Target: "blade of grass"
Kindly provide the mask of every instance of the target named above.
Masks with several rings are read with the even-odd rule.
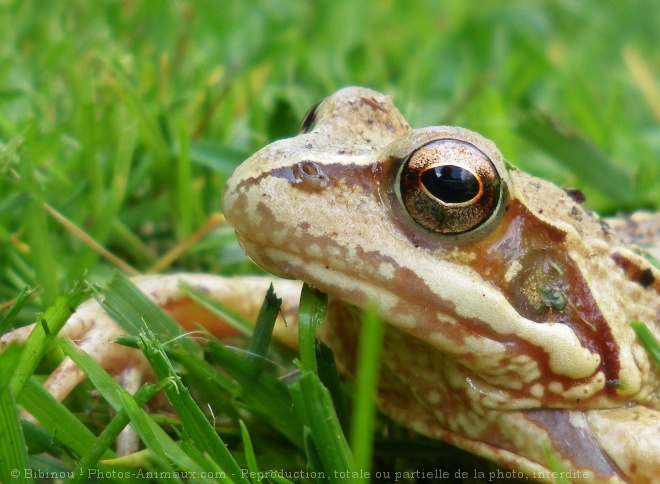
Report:
[[[4,334],[8,331],[17,315],[30,300],[35,291],[34,289],[28,286],[25,286],[12,305],[0,322],[0,335]]]
[[[633,193],[631,176],[613,163],[611,159],[594,145],[574,132],[558,124],[556,120],[547,115],[540,112],[529,112],[521,117],[517,126],[517,130],[521,135],[558,160],[580,179],[611,199],[623,204],[631,203]]]
[[[317,372],[316,349],[315,334],[317,328],[325,318],[327,311],[327,295],[318,290],[313,288],[307,284],[304,284],[301,293],[299,309],[299,343],[301,367],[301,371],[313,372]]]
[[[277,316],[280,310],[283,301],[275,295],[273,286],[271,283],[265,297],[258,316],[256,326],[248,347],[248,354],[250,359],[256,363],[262,361],[266,358]]]
[[[213,212],[204,223],[191,234],[152,264],[145,272],[149,274],[160,273],[168,268],[175,261],[206,237],[216,228],[227,223],[225,217],[221,214]]]
[[[220,389],[234,396],[239,396],[242,392],[242,387],[224,373],[220,372],[210,364],[204,360],[181,350],[172,350],[166,349],[167,355],[185,367],[187,374],[197,379],[201,382],[207,382],[216,386]]]
[[[83,277],[88,267],[92,266],[99,254],[105,257],[110,253],[110,260],[118,267],[130,266],[103,247],[111,233],[114,221],[118,219],[118,215],[125,197],[134,153],[136,145],[138,131],[136,122],[125,119],[125,114],[118,122],[120,127],[114,161],[112,165],[113,169],[111,181],[102,202],[98,202],[97,210],[91,236],[80,230],[84,235],[85,239],[91,240],[92,244],[88,244],[91,248],[79,255],[69,269],[72,277]],[[135,275],[134,269],[130,274]]]
[[[125,262],[103,247],[104,246],[71,221],[48,204],[43,205],[47,212],[73,235],[77,238],[93,251],[93,258],[99,255],[111,263],[116,267],[132,275],[140,274],[137,270]],[[83,261],[77,264],[83,268],[77,276],[83,276],[84,270],[84,268],[89,267],[91,260],[89,261]]]
[[[643,95],[647,105],[655,117],[656,121],[660,121],[660,92],[657,87],[654,70],[652,66],[633,48],[629,46],[623,50],[623,57],[627,67],[638,87]]]
[[[171,462],[175,467],[189,473],[200,475],[207,470],[194,459],[189,456],[167,433],[156,424],[150,416],[135,403],[128,393],[122,393],[121,398],[123,407],[126,411],[130,419],[133,428],[139,436],[142,441],[153,455],[161,459],[163,463],[167,463]],[[121,464],[125,458],[117,458],[112,460],[104,459],[103,463],[109,464],[114,463]]]
[[[25,224],[25,233],[30,252],[30,258],[36,277],[43,291],[42,296],[46,304],[49,305],[54,302],[59,292],[59,285],[57,277],[58,270],[54,254],[53,241],[49,228],[47,217],[43,206],[44,202],[41,184],[37,180],[36,167],[34,162],[28,157],[19,164],[21,171],[21,178],[25,191],[31,194],[31,200],[26,203],[23,219]],[[37,135],[30,128],[28,139],[33,142]]]
[[[212,341],[207,345],[207,350],[221,365],[243,388],[243,397],[253,408],[257,408],[261,413],[272,415],[271,421],[275,421],[278,429],[295,443],[299,441],[300,425],[292,412],[290,399],[284,384],[271,375],[261,372],[255,377],[254,365],[248,362],[244,358],[232,353],[219,343]],[[132,334],[140,329],[134,320],[147,322],[150,328],[156,328],[162,341],[176,340],[180,347],[180,351],[172,342],[168,343],[168,351],[195,354],[200,351],[199,346],[190,338],[175,338],[184,331],[156,305],[150,300],[123,275],[115,273],[104,289],[103,305],[109,309],[109,313],[121,326]],[[188,349],[187,345],[180,344],[182,340],[188,340],[194,344],[194,351]],[[204,435],[200,430],[200,438]],[[160,370],[165,371],[164,367]]]
[[[21,350],[17,345],[13,345],[0,355],[0,482],[9,482],[28,483],[32,481],[21,471],[29,468],[27,448],[20,422],[16,403],[13,396],[8,387],[8,383],[18,363]]]
[[[178,284],[183,292],[191,298],[195,302],[220,318],[243,335],[251,335],[254,329],[254,323],[244,316],[230,307],[187,283],[183,281]]]
[[[300,426],[291,410],[291,403],[284,385],[271,375],[260,372],[256,381],[254,375],[254,366],[240,356],[232,354],[217,342],[217,349],[210,352],[222,360],[221,366],[244,387],[243,397],[262,412],[268,412],[277,423],[278,428],[295,443]],[[136,324],[127,320],[131,318],[147,321],[150,327],[159,328],[161,337],[183,332],[184,331],[140,291],[123,275],[115,274],[111,280],[105,287],[103,303],[111,308],[111,315],[125,328],[130,327],[132,332],[138,329]],[[194,436],[213,457],[217,459],[225,448],[199,409],[189,396],[180,395],[173,389],[167,393],[174,406],[180,405],[180,415],[185,425]],[[150,350],[147,355],[153,366],[157,361],[160,366],[156,368],[156,372],[161,378],[168,377],[178,380],[172,369],[161,358],[161,354],[155,345],[149,345]],[[221,465],[229,474],[235,474],[237,467],[225,457]],[[168,343],[168,350],[175,352],[179,351],[194,354],[182,345],[177,349],[172,343]],[[138,345],[146,345],[144,337],[138,334]],[[224,466],[228,465],[234,466],[234,471]],[[212,341],[206,346],[213,348]],[[186,391],[180,387],[179,392]],[[169,324],[175,325],[170,329]]]
[[[363,313],[363,322],[360,337],[356,374],[353,414],[351,429],[351,447],[354,457],[354,471],[360,476],[357,480],[364,482],[369,482],[363,476],[371,470],[374,430],[377,412],[375,403],[379,376],[382,345],[384,326],[375,306],[368,306]]]
[[[243,444],[245,451],[245,455],[248,471],[249,471],[252,483],[260,484],[262,483],[261,474],[257,465],[256,458],[248,430],[243,420],[239,420]]]
[[[121,409],[101,433],[86,453],[81,457],[73,471],[73,478],[68,481],[71,484],[82,482],[88,478],[90,469],[92,469],[102,457],[105,451],[114,444],[122,430],[127,426],[130,421],[129,415],[125,408]],[[155,385],[147,384],[138,390],[133,397],[140,408],[149,401],[166,383],[162,383]]]
[[[85,85],[82,89],[75,90],[76,101],[74,105],[74,113],[73,118],[74,128],[79,134],[78,139],[80,143],[79,160],[79,164],[84,171],[84,175],[90,186],[91,199],[94,203],[95,212],[98,213],[99,206],[103,203],[104,198],[103,185],[103,166],[98,159],[98,131],[99,125],[96,121],[96,106],[93,101],[94,97],[93,89],[91,85]]]
[[[120,388],[115,380],[97,363],[93,360],[91,356],[81,350],[68,338],[60,338],[58,341],[63,351],[76,365],[84,371],[87,377],[94,386],[106,399],[111,406],[117,411],[121,411],[121,401],[117,390]]]
[[[239,150],[231,147],[209,142],[207,141],[195,140],[190,142],[190,157],[192,162],[198,165],[207,167],[225,176],[230,176],[237,166],[248,157],[252,154],[243,150]]]
[[[332,350],[320,341],[318,346],[317,355],[318,371],[319,377],[324,385],[330,392],[333,402],[334,407],[345,435],[348,437],[350,433],[349,418],[349,413],[344,395],[342,390],[340,378]]]
[[[177,203],[177,210],[176,227],[178,240],[184,240],[192,233],[193,223],[193,209],[195,205],[193,201],[192,191],[193,183],[191,177],[190,152],[190,140],[187,126],[181,126],[179,129],[179,149],[177,155],[176,193]]]
[[[291,398],[285,384],[275,376],[262,371],[255,372],[254,364],[240,355],[234,353],[218,341],[212,340],[206,345],[205,350],[208,356],[234,379],[241,386],[242,390],[240,397],[246,407],[255,413],[261,416],[283,435],[298,447],[302,449],[302,425],[292,406]]]
[[[117,246],[120,251],[124,251],[133,257],[134,260],[139,260],[144,266],[148,266],[156,262],[158,256],[153,248],[149,247],[145,242],[118,219],[114,219],[109,241],[112,245]]]
[[[96,438],[92,432],[81,422],[62,404],[58,401],[36,381],[30,379],[24,386],[18,402],[48,431],[63,445],[78,455],[84,455],[93,444]],[[115,456],[114,452],[109,450],[104,453],[104,458],[111,458]]]
[[[299,309],[299,343],[301,355],[301,368],[304,374],[288,388],[297,411],[305,426],[305,450],[312,467],[323,472],[331,482],[345,482],[349,480],[354,461],[333,403],[333,398],[316,373],[318,368],[315,335],[316,329],[326,316],[327,310],[327,295],[305,284],[302,291]],[[323,362],[324,372],[328,369],[328,361]]]
[[[12,394],[19,397],[23,387],[35,370],[50,343],[66,322],[77,306],[86,298],[88,293],[80,282],[66,295],[58,297],[53,304],[42,315],[38,316],[35,327],[26,341],[17,370],[13,375],[10,383]]]
[[[660,269],[660,260],[654,257],[653,256],[653,255],[647,252],[644,252],[644,255],[647,260],[655,267],[659,269]]]
[[[182,421],[185,429],[200,450],[209,454],[222,469],[234,478],[238,483],[250,484],[243,476],[242,471],[218,435],[208,421],[201,410],[191,397],[189,392],[176,374],[171,364],[165,355],[163,348],[151,332],[145,332],[138,337],[138,344],[150,363],[159,379],[168,379],[174,384],[164,388],[169,400]]]
[[[144,134],[144,141],[154,153],[161,169],[165,172],[165,164],[171,157],[171,150],[166,138],[163,133],[159,128],[158,123],[147,111],[145,105],[141,102],[140,98],[122,71],[107,63],[106,59],[100,59],[106,68],[105,77],[108,84],[131,111],[140,122],[140,126]]]
[[[631,323],[631,325],[641,343],[654,361],[660,368],[660,344],[645,324],[641,322],[636,321]]]
[[[28,454],[33,455],[50,452],[54,455],[57,455],[64,450],[58,441],[54,439],[50,432],[49,432],[41,426],[26,420],[20,420],[28,449]]]
[[[240,392],[233,391],[234,397],[242,399],[246,407],[271,422],[275,422],[274,426],[293,442],[299,444],[300,426],[298,421],[290,411],[291,403],[289,395],[284,384],[270,374],[262,371],[274,326],[281,304],[281,299],[277,298],[271,285],[268,290],[255,324],[253,337],[247,352],[250,357],[237,359],[238,355],[232,353],[216,340],[211,340],[206,348],[209,357],[217,360],[216,362],[239,383]],[[197,289],[185,286],[185,290],[190,292],[195,300],[200,300],[214,313],[217,302],[200,293]],[[240,321],[238,324],[253,327],[243,316],[228,308],[222,308],[228,310],[230,317],[235,314]],[[178,352],[185,359],[190,359]]]
[[[126,392],[120,390],[117,394],[121,406],[132,423],[133,427],[149,450],[156,456],[160,457],[165,462],[169,463],[168,455],[155,431],[158,427],[153,425],[153,420],[141,409],[139,403]],[[161,387],[165,389],[168,385],[166,384]]]
[[[147,447],[166,462],[174,462],[179,468],[201,473],[204,469],[183,452],[176,444],[135,401],[111,376],[107,374],[93,358],[81,350],[68,339],[61,339],[60,344],[66,353],[85,373],[93,384],[100,384],[97,388],[103,397],[118,411],[126,409],[133,427]],[[94,441],[86,443],[86,447],[79,455],[84,455],[88,449],[92,447]],[[113,454],[103,459],[114,458]],[[169,379],[162,384],[170,384]]]
[[[11,344],[0,353],[0,392],[4,392],[8,385],[14,372],[15,372],[20,358],[21,348],[17,343]]]
[[[315,373],[305,373],[289,389],[297,411],[310,431],[313,443],[322,465],[326,478],[332,483],[348,482],[350,477],[350,471],[355,468],[351,452],[343,433],[333,406],[331,397],[328,391],[322,384]]]
[[[549,469],[554,473],[556,473],[555,484],[570,484],[571,481],[566,477],[567,473],[561,459],[552,449],[551,445],[546,441],[542,442],[541,449]]]
[[[201,455],[201,457],[205,462],[208,468],[210,468],[213,476],[221,483],[225,484],[235,484],[236,481],[231,477],[226,474],[223,470],[218,467],[217,463],[212,460],[208,454]]]
[[[311,429],[305,425],[304,432],[304,447],[305,453],[307,457],[308,463],[308,467],[318,474],[320,475],[324,475],[324,466],[315,443]]]
[[[236,405],[234,394],[228,388],[235,389],[239,394],[243,390],[226,374],[199,358],[193,357],[184,360],[177,357],[183,356],[181,350],[175,354],[165,350],[169,358],[183,366],[186,377],[187,388],[196,389],[195,398],[202,406],[206,404],[207,408],[205,412],[212,409],[213,415],[222,414],[228,419],[237,424],[240,417],[240,410]],[[234,433],[233,429],[227,429],[230,434]],[[229,383],[226,387],[221,386],[225,382]]]
[[[175,346],[180,345],[184,350],[194,354],[200,354],[201,350],[198,344],[166,313],[154,303],[124,275],[119,272],[115,271],[109,281],[103,285],[100,291],[102,295],[98,300],[106,312],[129,334],[137,337],[148,323],[151,330],[161,342],[171,341],[170,345]]]

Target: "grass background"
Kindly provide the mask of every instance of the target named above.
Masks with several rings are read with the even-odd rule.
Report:
[[[108,277],[113,267],[45,210],[46,203],[138,271],[147,271],[161,256],[200,227],[212,212],[219,211],[223,184],[235,165],[273,139],[295,134],[307,107],[340,87],[359,83],[390,94],[413,126],[448,124],[466,126],[494,140],[507,160],[521,168],[560,184],[584,189],[588,207],[605,213],[660,206],[660,46],[659,10],[655,2],[574,1],[410,2],[380,1],[146,1],[72,0],[68,1],[0,0],[0,301],[5,309],[27,284],[39,290],[16,320],[25,324],[83,277],[95,283]],[[166,269],[229,273],[253,271],[234,240],[230,226],[218,228]],[[86,401],[71,404],[85,409]]]

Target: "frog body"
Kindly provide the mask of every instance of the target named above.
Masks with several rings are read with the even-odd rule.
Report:
[[[362,88],[347,88],[324,100],[308,118],[304,134],[273,143],[242,164],[229,181],[224,195],[224,210],[247,254],[264,269],[279,276],[305,280],[331,296],[330,315],[321,335],[351,373],[359,334],[359,320],[351,309],[376,301],[387,324],[380,403],[385,413],[420,432],[459,445],[508,466],[532,473],[546,470],[541,442],[545,440],[569,469],[584,469],[597,482],[660,475],[660,374],[628,323],[644,320],[658,337],[660,306],[658,271],[633,247],[626,245],[605,222],[582,208],[569,193],[545,181],[507,167],[494,144],[469,130],[451,127],[410,128],[387,96]],[[638,432],[654,437],[636,446],[630,442],[630,453],[647,456],[646,468],[620,455],[618,441]],[[581,441],[583,452],[568,443]],[[607,427],[609,438],[598,436]]]

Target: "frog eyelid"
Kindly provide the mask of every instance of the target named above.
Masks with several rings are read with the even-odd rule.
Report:
[[[321,99],[311,106],[305,114],[301,123],[301,133],[304,134],[311,132],[314,126],[316,120],[316,116],[318,108],[324,99]]]

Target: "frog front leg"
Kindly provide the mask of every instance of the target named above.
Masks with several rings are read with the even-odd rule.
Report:
[[[180,288],[180,283],[185,282],[235,310],[250,320],[255,321],[268,287],[273,284],[277,295],[283,299],[282,309],[275,328],[276,337],[290,346],[296,342],[297,308],[301,283],[264,277],[241,277],[231,278],[198,274],[178,274],[162,276],[146,276],[133,279],[134,283],[153,301],[162,308],[186,330],[193,331],[200,325],[217,338],[224,339],[237,333],[227,323],[195,303]],[[65,324],[60,334],[69,337],[84,351],[90,355],[128,391],[133,394],[145,381],[153,380],[153,374],[145,358],[139,350],[116,344],[115,340],[125,332],[109,317],[97,301],[89,300],[81,305]],[[58,401],[63,400],[86,376],[68,357],[52,373],[43,385]],[[1,348],[13,341],[24,342],[35,325],[18,329],[3,336],[0,340]],[[133,445],[129,436],[118,441],[118,452],[128,453]]]

